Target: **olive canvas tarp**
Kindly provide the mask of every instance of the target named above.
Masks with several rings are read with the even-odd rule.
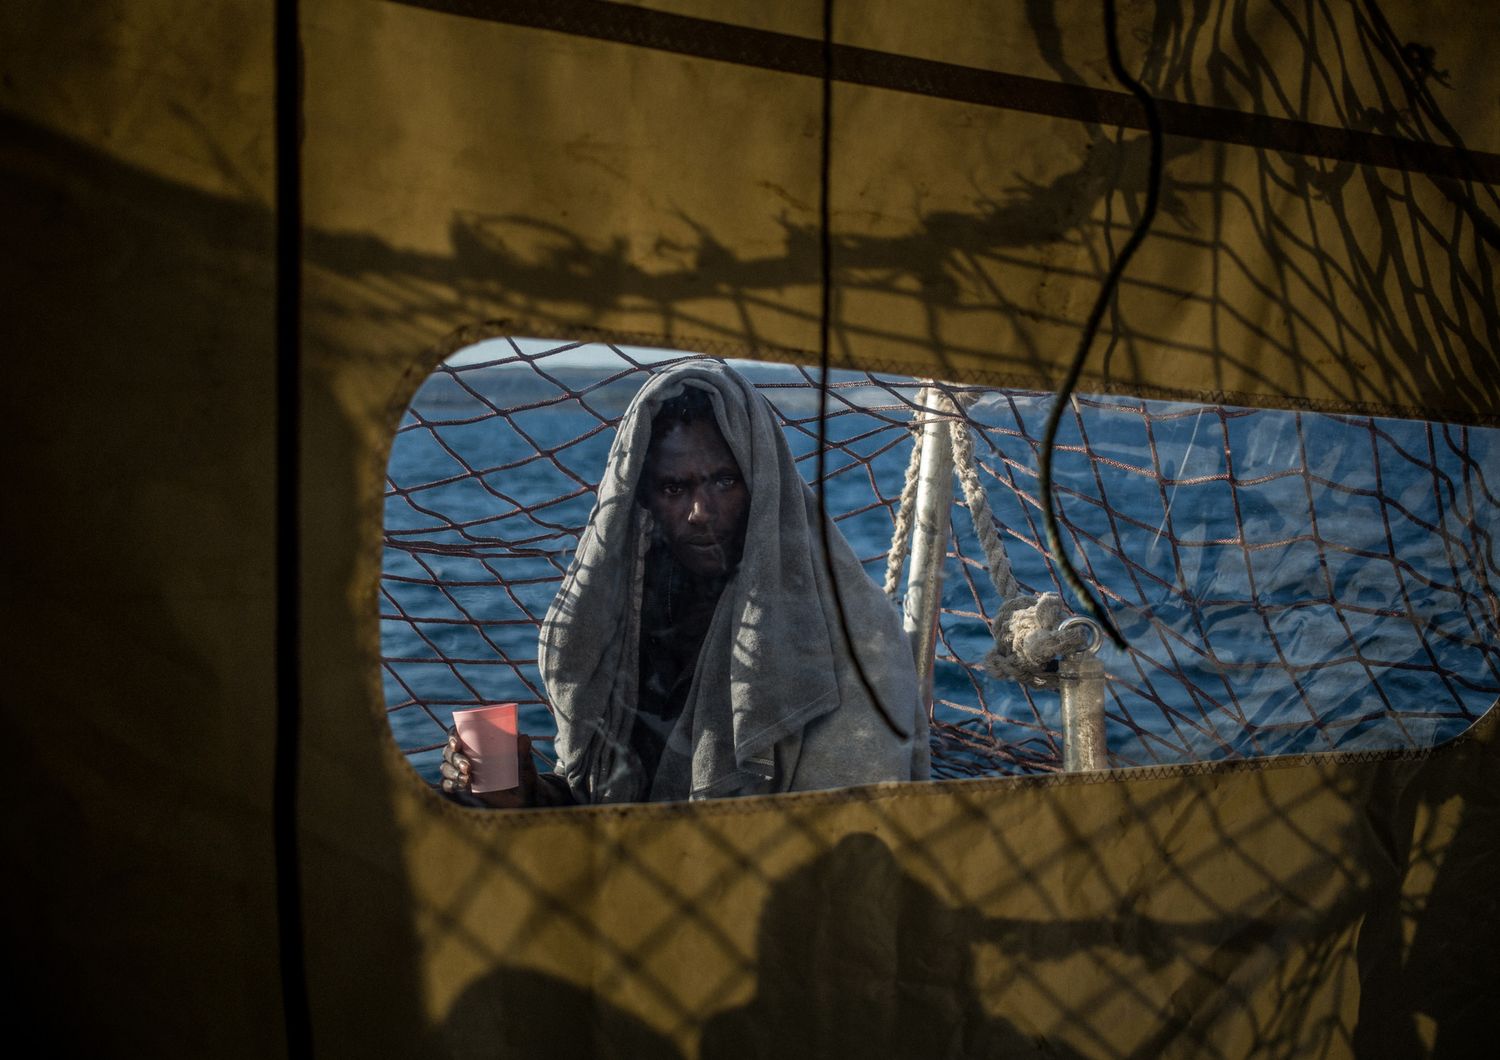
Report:
[[[1140,114],[1108,73],[1097,4],[838,3],[825,49],[822,5],[766,3],[242,2],[24,3],[0,8],[0,180],[6,204],[8,535],[8,949],[32,1032],[53,1045],[270,1055],[285,1048],[272,802],[279,669],[300,661],[299,869],[307,1012],[318,1052],[592,1055],[1202,1055],[1462,1052],[1488,1029],[1500,893],[1494,717],[1431,753],[1285,759],[1047,779],[976,780],[694,805],[487,815],[441,801],[410,770],[387,731],[377,665],[380,496],[393,428],[416,386],[442,356],[485,334],[610,338],[736,356],[816,361],[823,322],[821,196],[828,194],[829,337],[835,363],[996,385],[1055,385],[1104,274],[1139,213],[1149,170]],[[1495,294],[1500,153],[1492,10],[1466,4],[1120,3],[1125,61],[1164,103],[1162,211],[1120,289],[1081,386],[1102,392],[1497,424],[1500,326]],[[301,333],[278,336],[278,233],[275,14],[295,17],[301,69],[278,71],[299,95]],[[296,482],[296,585],[277,554],[278,483]],[[295,654],[277,634],[277,593],[293,591],[301,612]],[[278,463],[276,427],[295,412],[299,457]]]

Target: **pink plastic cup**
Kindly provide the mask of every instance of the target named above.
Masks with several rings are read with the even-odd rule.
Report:
[[[517,704],[509,703],[454,711],[453,718],[463,751],[472,760],[471,789],[475,794],[508,790],[519,786]]]

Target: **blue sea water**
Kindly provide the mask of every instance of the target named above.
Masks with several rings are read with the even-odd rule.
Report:
[[[1056,452],[1060,505],[1075,562],[1101,589],[1131,651],[1102,653],[1110,677],[1110,755],[1120,765],[1332,750],[1430,746],[1462,731],[1500,696],[1495,555],[1500,432],[1391,421],[1086,397],[1064,418]],[[538,373],[523,364],[482,364],[435,375],[415,398],[393,446],[388,481],[381,621],[386,693],[395,737],[424,776],[433,780],[443,731],[454,706],[513,700],[522,703],[522,728],[545,739],[553,730],[535,665],[537,631],[592,504],[591,486],[605,462],[615,418],[643,376],[610,364]],[[937,750],[950,774],[1056,768],[1057,696],[993,681],[977,669],[990,644],[988,620],[999,606],[965,510],[955,507],[953,548],[944,583],[943,647],[936,673],[937,718],[953,727]],[[908,455],[911,381],[841,374],[829,404],[829,509],[877,583],[882,579],[892,526],[889,502],[899,494]],[[1037,441],[1051,396],[988,391],[972,409],[982,475],[1018,581],[1034,592],[1060,588],[1040,542],[1035,480]],[[814,477],[818,398],[795,369],[748,367],[788,421],[787,438],[809,481]]]

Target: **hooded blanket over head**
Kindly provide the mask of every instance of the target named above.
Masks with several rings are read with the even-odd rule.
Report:
[[[798,473],[775,413],[748,381],[723,363],[702,360],[656,374],[639,391],[619,426],[592,513],[567,576],[540,629],[539,663],[557,721],[557,769],[580,801],[596,803],[752,794],[926,778],[929,770],[928,735],[910,648],[893,605],[871,581],[837,528],[829,525],[830,562],[824,558],[818,499]],[[654,776],[645,776],[629,746],[638,706],[640,613],[651,516],[637,500],[654,418],[661,405],[690,387],[709,392],[717,424],[748,485],[750,501],[742,560],[720,597],[702,644],[688,696]]]

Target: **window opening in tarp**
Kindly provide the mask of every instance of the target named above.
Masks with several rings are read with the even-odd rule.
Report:
[[[1500,431],[1417,421],[1077,395],[1062,422],[1055,459],[1062,535],[1087,584],[1102,598],[1130,648],[1104,647],[1108,762],[1133,766],[1312,752],[1429,747],[1461,733],[1500,696],[1500,579],[1494,541],[1499,515],[1493,469],[1500,466]],[[453,709],[516,701],[543,770],[550,768],[553,725],[537,667],[537,632],[589,514],[616,421],[650,370],[695,355],[602,344],[496,338],[463,350],[438,367],[411,401],[393,441],[386,486],[381,610],[382,666],[389,719],[398,744],[422,777],[434,783]],[[931,728],[934,778],[1060,771],[1064,760],[1058,693],[987,675],[983,665],[1000,602],[967,514],[955,507],[942,595]],[[837,370],[826,402],[828,507],[876,584],[882,583],[912,440],[913,409],[922,380]],[[1065,593],[1045,552],[1036,492],[1037,450],[1051,394],[945,384],[973,433],[975,459],[1016,580],[1026,593]],[[735,361],[776,407],[805,478],[814,478],[819,403],[817,369]]]

